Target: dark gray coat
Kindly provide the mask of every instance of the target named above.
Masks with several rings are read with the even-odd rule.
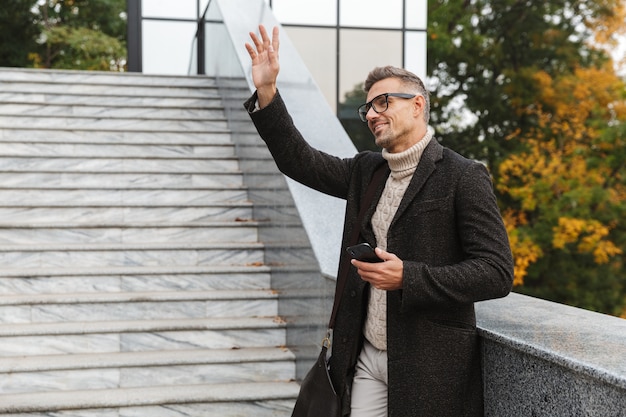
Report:
[[[490,177],[482,164],[466,159],[441,145],[433,139],[425,151],[388,231],[387,250],[403,260],[403,289],[387,293],[389,417],[436,417],[483,416],[481,358],[475,324],[474,302],[505,296],[511,291],[513,276],[513,262],[508,239],[495,198]],[[306,186],[347,201],[341,256],[345,256],[345,246],[353,228],[360,227],[362,240],[376,244],[370,221],[383,188],[378,190],[362,224],[355,225],[361,199],[376,167],[385,162],[380,153],[363,152],[345,160],[315,150],[307,144],[295,127],[278,93],[271,105],[253,113],[256,95],[245,104],[259,133],[267,145],[281,172]],[[335,323],[331,375],[336,388],[343,396],[345,416],[349,414],[350,392],[354,368],[363,340],[362,330],[367,303],[368,284],[361,280],[353,266],[350,272]]]

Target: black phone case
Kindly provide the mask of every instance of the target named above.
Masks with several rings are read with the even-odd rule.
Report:
[[[375,262],[384,262],[375,253],[374,249],[367,243],[362,243],[357,245],[351,246],[346,249],[348,253],[352,258],[360,261],[377,263]]]

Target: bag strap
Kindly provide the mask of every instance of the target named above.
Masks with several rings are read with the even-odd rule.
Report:
[[[360,233],[361,224],[367,210],[373,200],[375,192],[386,178],[389,170],[387,163],[381,163],[373,174],[365,194],[361,202],[360,211],[347,244],[352,245],[357,244]],[[341,262],[337,279],[333,307],[328,327],[329,333],[324,340],[324,344],[330,343],[330,329],[334,328],[336,314],[337,314],[339,303],[345,287],[350,267],[350,258],[343,253],[341,257]]]

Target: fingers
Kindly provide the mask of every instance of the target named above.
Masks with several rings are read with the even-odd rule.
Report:
[[[386,262],[372,263],[353,260],[350,262],[357,268],[357,272],[363,280],[369,282],[374,288],[385,290],[394,290],[402,288],[403,274],[403,262],[394,254],[385,251],[376,247],[376,254]]]
[[[256,58],[257,54],[255,50],[250,44],[246,43],[245,42],[245,47],[248,52],[251,59],[253,60]]]
[[[258,54],[262,53],[263,49],[263,44],[258,38],[255,33],[249,31],[249,35],[251,39],[254,44],[254,48],[248,43],[244,44],[249,53],[251,57],[252,58],[256,57]]]
[[[385,261],[395,260],[399,260],[399,259],[395,254],[385,251],[382,249],[376,246],[375,251],[377,256]]]
[[[249,32],[249,36],[254,44],[257,54],[263,53],[269,44],[269,39],[267,35],[267,31],[265,29],[263,25],[259,25],[259,31],[261,39],[253,32]]]
[[[259,32],[261,36],[262,41],[262,45],[264,49],[268,49],[269,50],[270,43],[270,39],[268,35],[267,31],[263,25],[259,25]]]
[[[279,47],[279,30],[277,26],[276,25],[273,29],[272,36],[272,45],[274,52],[278,53]]]
[[[265,51],[272,52],[278,52],[279,44],[279,31],[278,27],[274,27],[272,33],[271,40],[266,29],[263,25],[259,25],[259,29],[260,39],[254,32],[250,32],[249,35],[254,45],[254,49],[250,44],[246,43],[245,45],[248,52],[252,58],[265,52]]]

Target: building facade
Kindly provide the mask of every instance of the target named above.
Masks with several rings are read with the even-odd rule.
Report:
[[[332,109],[339,115],[341,105],[346,99],[346,94],[359,89],[369,70],[377,66],[390,65],[404,67],[424,78],[426,71],[426,46],[427,0],[386,0],[383,5],[377,0],[264,0],[271,8],[300,54]],[[199,21],[211,0],[129,0],[129,26],[139,33],[138,44],[132,49],[132,40],[129,35],[129,54],[136,54],[128,60],[136,62],[133,70],[149,74],[196,74],[194,51],[198,49],[195,42]],[[344,117],[357,117],[351,114]]]

